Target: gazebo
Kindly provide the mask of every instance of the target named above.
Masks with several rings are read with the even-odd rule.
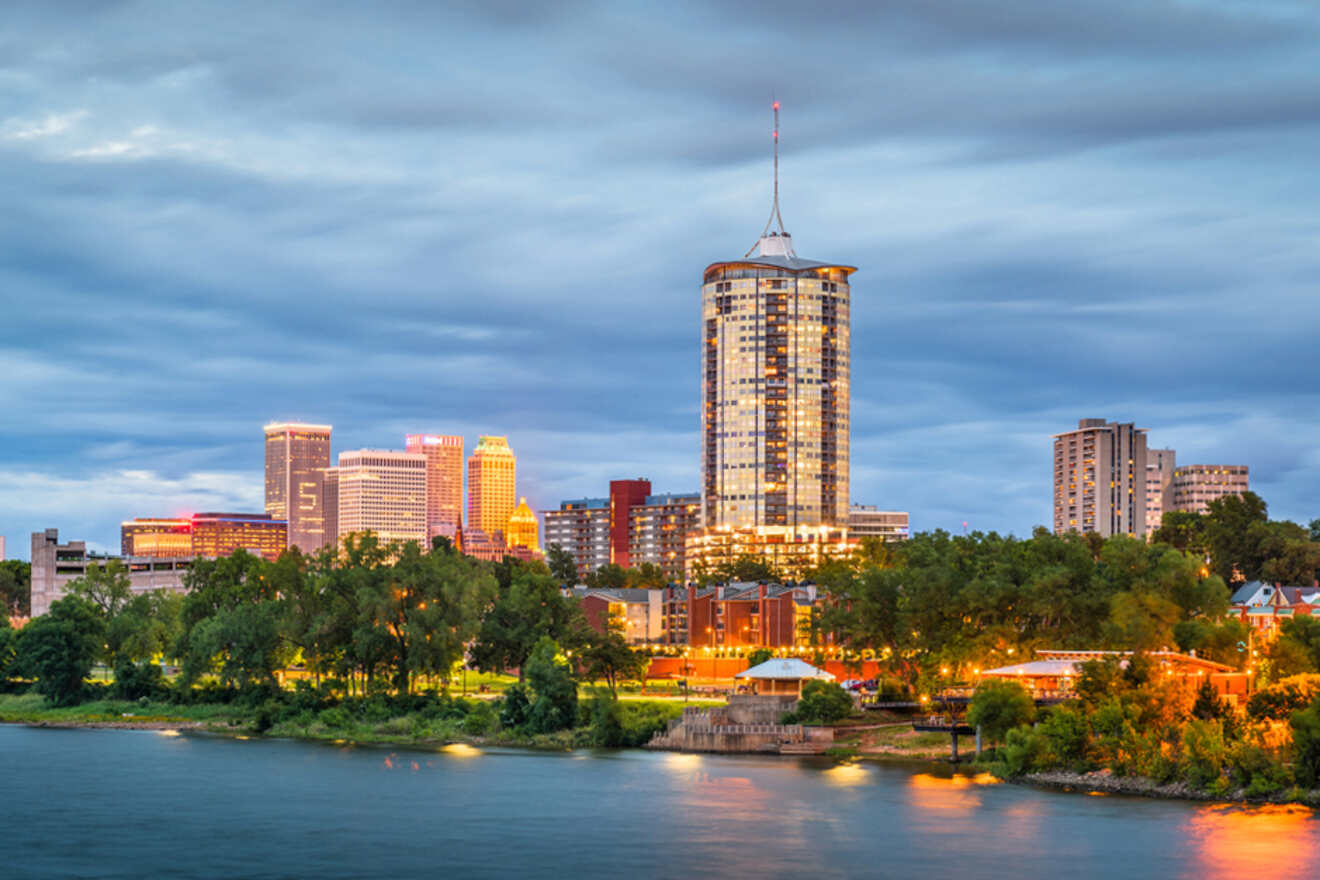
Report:
[[[835,680],[835,675],[794,658],[774,658],[736,674],[735,678],[750,683],[757,694],[764,695],[800,697],[804,682],[813,679],[831,681]]]

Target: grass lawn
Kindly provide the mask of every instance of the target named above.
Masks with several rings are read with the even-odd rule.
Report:
[[[34,722],[75,723],[98,722],[193,721],[223,723],[243,717],[243,710],[235,706],[216,704],[178,705],[171,703],[140,703],[135,701],[97,700],[70,707],[51,707],[39,694],[0,694],[0,722]]]

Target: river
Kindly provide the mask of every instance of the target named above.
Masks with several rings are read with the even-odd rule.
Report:
[[[1320,817],[1303,807],[1245,808],[1049,792],[913,765],[832,764],[828,760],[687,755],[631,751],[558,754],[451,747],[435,753],[127,730],[41,729],[0,725],[4,878],[102,877],[521,877],[723,877],[1068,878],[1300,878],[1320,876]]]

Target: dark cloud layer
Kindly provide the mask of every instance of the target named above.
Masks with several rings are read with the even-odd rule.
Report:
[[[286,416],[334,423],[337,449],[398,445],[407,430],[507,433],[520,457],[520,484],[535,506],[601,492],[608,478],[648,474],[662,491],[697,487],[697,295],[703,266],[747,250],[768,210],[768,101],[783,100],[783,207],[801,254],[858,264],[854,292],[854,499],[912,511],[915,526],[1025,531],[1049,518],[1049,435],[1091,415],[1137,421],[1185,461],[1244,461],[1278,516],[1317,517],[1315,290],[1320,113],[1319,14],[1310,3],[1124,0],[1103,4],[893,0],[852,4],[384,3],[345,11],[320,4],[11,3],[0,39],[0,283],[5,309],[0,348],[0,530],[21,553],[28,532],[50,525],[113,547],[119,519],[208,506],[260,506],[261,423]]]

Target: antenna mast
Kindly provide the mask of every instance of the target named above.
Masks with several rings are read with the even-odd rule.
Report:
[[[792,248],[791,240],[784,228],[779,205],[779,117],[780,103],[774,99],[772,106],[774,118],[773,141],[773,199],[771,212],[766,225],[756,245],[745,254],[745,258],[762,245],[766,237],[776,233],[781,240],[780,248],[791,257],[796,256]],[[776,227],[776,232],[772,234],[772,227]]]

